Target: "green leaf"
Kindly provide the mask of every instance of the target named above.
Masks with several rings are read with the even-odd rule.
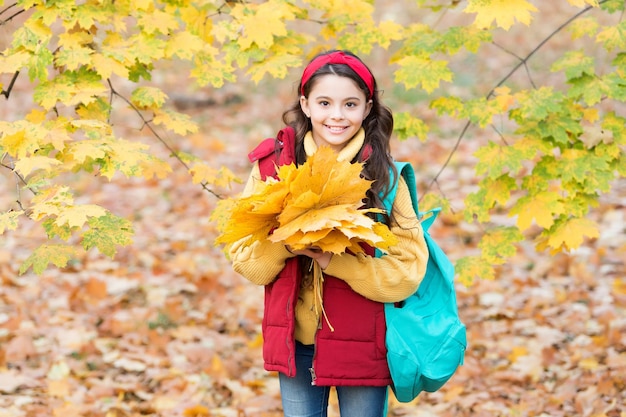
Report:
[[[19,273],[24,274],[31,266],[36,275],[41,275],[49,265],[51,263],[60,268],[66,266],[69,260],[73,259],[76,255],[76,251],[74,247],[60,244],[43,244],[34,250],[32,254],[28,257],[20,267]]]
[[[131,102],[136,106],[142,109],[157,109],[162,107],[168,97],[161,89],[154,87],[138,87],[132,92],[131,97]]]
[[[86,47],[79,47],[69,48],[65,47],[67,48],[63,48],[57,52],[55,60],[55,64],[60,67],[65,66],[69,70],[75,70],[91,62],[91,55],[95,52],[91,49]]]
[[[88,104],[94,102],[100,97],[106,94],[107,90],[98,74],[86,68],[82,67],[76,71],[67,71],[63,72],[53,79],[40,83],[35,89],[34,98],[44,109],[48,110],[55,106],[58,101],[68,106],[73,106],[81,104]]]
[[[482,223],[489,221],[490,217],[489,211],[493,206],[493,202],[488,202],[485,197],[487,192],[485,188],[481,188],[476,192],[472,192],[466,197],[464,202],[465,204],[464,217],[467,222],[471,222],[476,221]]]
[[[606,95],[608,98],[622,102],[626,102],[626,81],[623,74],[612,73],[614,74],[609,74],[603,78],[606,89]],[[626,70],[622,73],[626,74]]]
[[[612,13],[619,11],[624,11],[626,7],[626,4],[622,1],[624,0],[606,0],[608,1],[603,1],[600,6],[602,9]]]
[[[517,252],[516,243],[521,241],[525,238],[516,227],[497,227],[490,230],[482,237],[478,246],[481,250],[482,257],[489,262],[493,264],[501,264],[505,262],[507,258],[514,256]]]
[[[38,79],[37,80],[45,81],[48,76],[48,66],[53,63],[53,55],[48,49],[44,48],[39,48],[36,53],[32,55],[30,61],[28,65],[28,73],[31,81]]]
[[[575,51],[569,51],[552,65],[551,72],[564,71],[567,81],[586,75],[595,76],[594,58],[586,55],[584,51],[580,50]]]
[[[495,179],[487,178],[481,182],[481,188],[486,190],[485,198],[486,202],[491,203],[492,205],[498,204],[502,206],[505,206],[509,199],[512,191],[517,189],[516,180],[508,175],[503,175]]]
[[[79,7],[74,8],[74,18],[79,27],[88,30],[97,22],[102,21],[107,22],[103,17],[114,12],[112,5],[105,2],[99,3],[97,5],[86,2]]]
[[[394,130],[401,141],[411,137],[416,137],[423,141],[426,140],[429,129],[428,125],[422,120],[412,116],[407,112],[403,112],[394,114]]]
[[[459,98],[455,97],[439,97],[430,102],[430,108],[437,110],[437,115],[448,114],[453,116],[461,112],[463,108],[464,104]]]
[[[528,91],[524,94],[520,93],[517,98],[520,105],[521,116],[525,119],[541,120],[546,118],[549,114],[558,112],[562,109],[561,102],[563,98],[562,93],[554,91],[552,87],[540,87],[540,88]]]
[[[433,60],[427,57],[421,56],[407,56],[400,59],[397,63],[400,67],[395,73],[395,81],[404,84],[407,89],[421,86],[426,91],[430,93],[439,87],[441,81],[451,82],[453,77],[453,73],[448,67],[448,62],[441,60]]]
[[[128,39],[128,47],[127,51],[131,57],[131,61],[135,60],[139,63],[144,65],[147,67],[152,66],[154,62],[164,58],[167,46],[167,42],[164,40],[143,32],[139,32]]]
[[[626,129],[623,127],[626,126],[626,117],[618,116],[613,110],[605,115],[602,125],[603,129],[609,130],[613,133],[613,137],[616,143],[620,145],[626,145]]]
[[[539,126],[544,132],[544,137],[552,137],[556,143],[565,144],[570,142],[571,138],[580,135],[583,131],[582,127],[579,122],[568,115],[556,113],[549,115],[547,119],[540,121]]]
[[[108,149],[104,158],[97,162],[101,162],[101,174],[110,180],[117,171],[121,172],[128,177],[142,175],[142,164],[150,160],[150,155],[145,151],[149,148],[145,144],[109,137],[106,143]]]
[[[561,158],[558,161],[558,167],[562,181],[568,181],[573,180],[579,183],[583,183],[588,177],[603,171],[606,171],[608,167],[606,159],[601,157],[596,156],[584,150],[572,149],[567,149],[562,152]]]
[[[486,98],[482,97],[477,99],[467,101],[459,114],[463,117],[467,117],[473,123],[477,124],[481,127],[484,127],[491,123],[493,116],[499,112],[496,104],[493,100],[488,102]]]
[[[49,217],[42,222],[42,226],[46,232],[49,239],[51,239],[57,236],[65,241],[69,240],[72,235],[72,228],[66,224],[62,226],[58,226],[56,223],[56,218]]]
[[[83,234],[82,246],[86,250],[96,247],[102,253],[112,258],[116,254],[118,245],[122,246],[126,246],[132,243],[133,228],[131,223],[127,220],[109,213],[105,215],[97,218],[90,218],[88,222],[90,229]]]
[[[551,155],[545,155],[538,160],[531,174],[524,177],[522,183],[522,188],[526,190],[531,194],[535,194],[547,190],[551,180],[557,179],[559,175],[558,168],[558,161]]]
[[[462,47],[473,53],[477,52],[481,45],[492,41],[492,32],[481,30],[473,26],[453,26],[444,33],[442,38],[441,43],[445,48],[446,52],[453,54],[457,53]]]
[[[152,77],[151,76],[151,72],[153,68],[153,64],[145,64],[137,61],[134,65],[128,67],[129,71],[128,77],[130,81],[137,82],[142,78],[145,80],[150,81]]]
[[[593,37],[597,33],[599,26],[596,18],[592,17],[579,17],[570,23],[567,29],[572,35],[572,39],[575,40],[584,36]]]
[[[16,230],[19,223],[19,217],[25,212],[22,210],[17,210],[15,211],[11,210],[0,214],[0,235],[4,234],[5,230]]]
[[[610,87],[605,82],[603,78],[592,76],[584,75],[576,79],[570,80],[571,87],[568,93],[568,97],[576,99],[582,98],[582,101],[589,106],[592,106],[602,101],[604,95],[608,94]]]
[[[514,173],[518,172],[522,167],[522,163],[524,160],[524,155],[516,148],[509,146],[501,146],[490,141],[489,144],[478,149],[474,154],[479,160],[476,166],[476,173],[480,175],[486,174],[489,178],[496,178],[507,172]]]
[[[605,49],[609,51],[616,49],[619,51],[623,51],[626,50],[626,21],[622,21],[614,26],[609,26],[599,32],[596,37],[596,41],[603,44]]]
[[[484,258],[477,256],[468,256],[459,259],[455,264],[455,271],[457,276],[457,280],[462,284],[466,286],[472,286],[476,279],[487,279],[491,280],[495,279],[495,271],[492,264],[491,264]]]

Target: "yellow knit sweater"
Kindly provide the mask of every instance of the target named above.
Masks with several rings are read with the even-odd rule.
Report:
[[[421,226],[413,211],[409,190],[404,179],[400,177],[397,193],[392,210],[392,214],[397,223],[390,226],[390,231],[396,235],[398,243],[390,248],[384,256],[376,258],[363,254],[352,255],[348,254],[333,255],[324,273],[343,280],[356,292],[369,299],[380,302],[394,302],[403,300],[416,290],[424,275],[428,258],[428,251],[425,243]],[[229,253],[235,271],[257,285],[266,285],[272,282],[284,266],[287,259],[294,256],[284,245],[267,240],[255,242],[248,246],[243,246],[240,241],[231,246]],[[315,308],[315,297],[311,286],[301,288],[299,299],[296,309],[296,340],[306,344],[313,344],[320,315]],[[338,158],[350,160],[356,155],[363,143],[363,133],[359,132],[339,154]],[[248,195],[252,192],[254,181],[260,181],[259,167],[255,164],[242,195]],[[308,134],[305,140],[305,150],[309,156],[318,149]]]

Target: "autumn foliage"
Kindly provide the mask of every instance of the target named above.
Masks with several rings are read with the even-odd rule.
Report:
[[[237,199],[233,202],[225,201],[213,214],[216,218],[227,217],[222,234],[216,238],[216,243],[230,245],[245,238],[245,244],[267,239],[287,245],[294,250],[301,250],[313,246],[325,251],[339,254],[347,252],[360,253],[364,251],[360,243],[365,243],[384,250],[397,241],[384,223],[374,222],[367,214],[384,212],[378,209],[365,209],[361,207],[371,183],[360,176],[363,164],[337,160],[335,152],[330,147],[322,147],[300,167],[293,164],[278,167],[277,181],[270,177],[266,182],[257,181],[253,195]]]
[[[459,311],[469,330],[465,365],[440,392],[420,396],[413,404],[399,404],[390,398],[390,415],[467,416],[624,417],[626,356],[625,177],[626,25],[624,0],[482,0],[338,1],[84,0],[18,0],[0,5],[0,415],[28,416],[282,416],[276,376],[262,371],[260,327],[263,291],[235,274],[220,249],[213,246],[219,222],[208,220],[217,203],[236,196],[249,169],[244,152],[279,131],[281,110],[291,102],[303,65],[318,51],[338,47],[353,50],[373,68],[384,100],[394,111],[393,155],[415,164],[422,210],[441,205],[443,210],[431,232],[456,264]],[[337,415],[337,402],[331,398],[331,415]]]
[[[461,220],[485,224],[480,253],[457,260],[458,279],[467,284],[480,277],[494,277],[494,267],[507,261],[524,239],[533,239],[538,250],[569,251],[598,236],[598,227],[587,215],[601,195],[610,192],[614,178],[624,177],[624,119],[609,103],[624,102],[624,51],[623,22],[602,24],[599,16],[623,13],[624,3],[618,0],[568,0],[568,4],[582,9],[554,31],[570,30],[572,41],[589,40],[604,52],[602,63],[573,44],[552,63],[548,71],[563,74],[563,86],[541,85],[524,88],[507,82],[546,42],[538,45],[486,94],[466,97],[447,93],[445,87],[461,76],[452,69],[455,58],[464,54],[479,54],[499,32],[520,25],[531,25],[538,8],[527,0],[452,2],[442,7],[420,0],[417,6],[436,14],[442,9],[474,17],[461,24],[440,29],[420,22],[404,26],[387,18],[378,18],[370,1],[353,1],[349,7],[336,7],[332,1],[301,5],[272,1],[254,3],[187,1],[181,3],[142,1],[39,2],[22,0],[1,11],[6,22],[25,14],[24,22],[11,33],[11,42],[0,56],[3,95],[9,100],[15,80],[26,75],[33,86],[31,111],[15,120],[0,122],[0,147],[4,168],[36,196],[29,200],[22,196],[17,207],[3,208],[0,214],[0,233],[16,229],[25,218],[40,222],[50,242],[36,249],[20,270],[41,273],[50,263],[61,267],[95,247],[109,256],[132,241],[132,225],[104,208],[77,202],[62,178],[73,172],[113,179],[115,175],[162,179],[172,175],[172,166],[145,144],[126,137],[113,121],[120,105],[127,108],[186,169],[194,182],[216,196],[237,177],[224,166],[214,166],[165,142],[165,134],[188,135],[198,132],[197,123],[186,114],[167,107],[168,96],[151,77],[164,63],[177,62],[196,86],[220,88],[244,75],[256,83],[268,77],[284,78],[318,50],[334,47],[348,48],[367,58],[375,46],[392,51],[390,58],[395,82],[407,90],[428,93],[429,108],[439,116],[468,121],[457,141],[463,140],[470,125],[485,130],[497,120],[506,120],[487,143],[476,151],[476,175],[481,179],[477,190],[466,196]],[[426,139],[434,124],[421,118],[415,110],[396,110],[396,135],[401,139]],[[299,30],[298,22],[318,22],[321,38],[314,43],[311,30]],[[450,206],[447,200],[435,194],[424,197],[424,209],[433,204]],[[515,224],[493,223],[493,215],[504,209]],[[103,241],[92,236],[109,235]]]

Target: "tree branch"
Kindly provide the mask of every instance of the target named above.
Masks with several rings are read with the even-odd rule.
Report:
[[[7,90],[2,90],[0,93],[0,95],[4,95],[7,100],[8,100],[11,92],[13,88],[19,74],[19,71],[16,71],[13,76],[11,82],[10,82],[8,87]]]
[[[190,169],[189,165],[179,156],[178,152],[167,143],[159,134],[152,125],[150,120],[146,119],[139,109],[128,99],[117,92],[109,79],[107,81],[111,90],[111,94],[117,96],[130,106],[129,107],[135,111],[142,121],[144,126],[147,127],[157,140],[161,142],[170,152],[174,158],[175,158],[188,170]],[[203,189],[221,200],[223,197],[214,191],[208,188],[208,182],[204,182],[200,184]]]
[[[529,59],[536,53],[553,37],[571,23],[578,18],[592,9],[594,8],[589,6],[572,16],[557,28],[547,37],[538,44],[527,56],[520,60],[518,64],[512,68],[510,72],[497,83],[486,96],[486,99],[490,99],[494,94],[496,89],[504,84],[520,67],[525,66]],[[443,165],[431,181],[425,190],[430,190],[437,181],[440,176],[449,164],[453,156],[457,151],[461,142],[464,138],[467,131],[472,123],[469,119],[464,126],[454,146]],[[601,0],[598,4],[602,4],[611,0]]]
[[[1,26],[8,23],[9,22],[17,16],[25,12],[25,10],[23,9],[16,12],[12,15],[2,21],[0,21],[0,26]],[[17,6],[17,3],[13,3],[1,11],[0,12],[0,16],[11,9],[12,8]]]

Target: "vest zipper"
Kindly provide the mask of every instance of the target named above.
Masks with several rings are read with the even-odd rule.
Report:
[[[288,336],[287,335],[285,342],[289,350],[288,361],[289,376],[295,375],[296,374],[295,365],[295,350],[291,350],[292,343],[296,343]],[[286,313],[288,313],[291,305],[291,297],[288,301],[286,308]]]
[[[309,369],[311,376],[312,380],[311,385],[315,386],[317,377],[316,378],[315,366],[317,351],[317,333],[322,327],[321,318],[316,329],[316,334],[314,340],[314,349],[312,361],[312,365]]]

